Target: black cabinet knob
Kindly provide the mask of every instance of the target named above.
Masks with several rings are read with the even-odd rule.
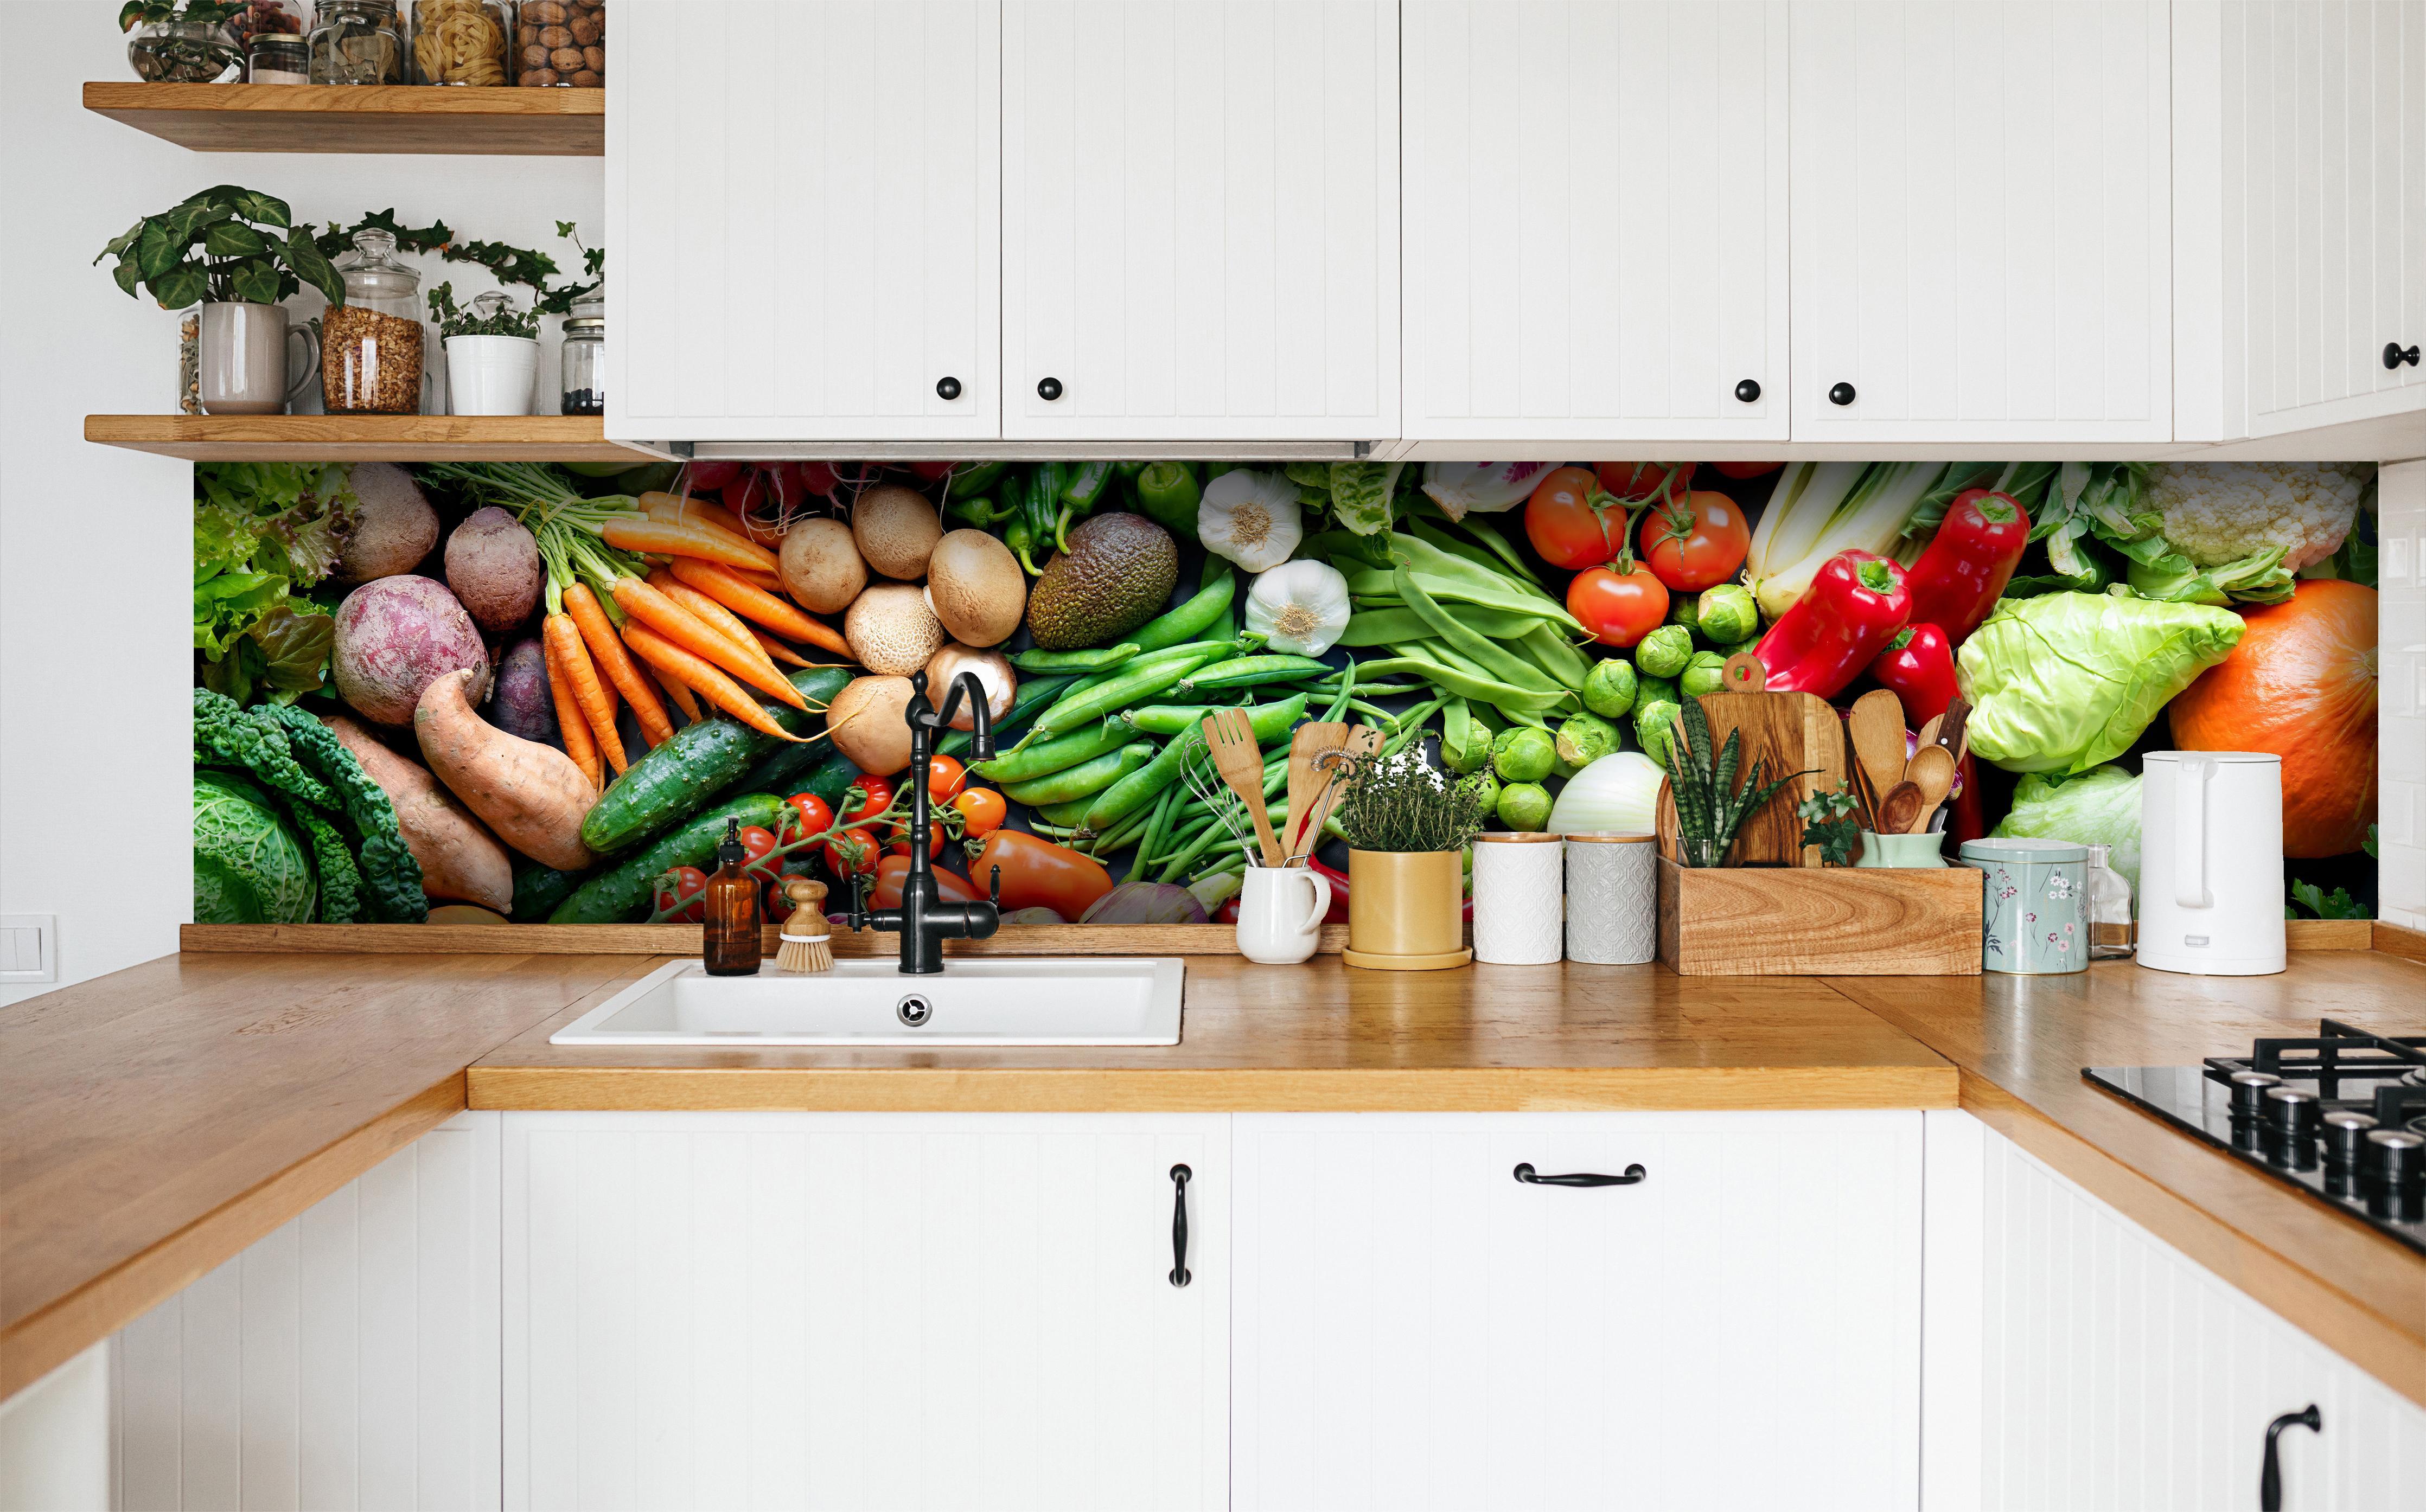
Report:
[[[1827,397],[1831,403],[1840,407],[1852,405],[1856,396],[1856,390],[1850,383],[1839,381],[1832,386],[1827,393]]]
[[[1063,389],[1059,379],[1047,376],[1037,384],[1037,392],[1040,397],[1048,402],[1056,401],[1062,395]]]
[[[1740,401],[1748,404],[1757,402],[1761,394],[1761,388],[1758,382],[1747,378],[1737,384],[1734,391],[1735,396]]]
[[[2420,346],[2414,344],[2404,348],[2394,343],[2387,343],[2383,351],[2382,357],[2385,367],[2389,371],[2404,363],[2414,366],[2418,365],[2420,361]]]
[[[947,376],[938,379],[934,389],[941,399],[947,401],[957,400],[962,393],[962,385],[956,378]]]

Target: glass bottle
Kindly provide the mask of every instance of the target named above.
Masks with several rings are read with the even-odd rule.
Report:
[[[704,967],[709,975],[753,975],[760,970],[762,940],[758,879],[742,869],[748,853],[740,838],[737,819],[732,819],[716,852],[720,869],[706,883],[704,905]]]
[[[506,0],[415,0],[412,10],[412,53],[417,82],[426,85],[499,87],[510,84],[512,23]]]
[[[323,400],[328,413],[413,414],[419,412],[423,378],[424,332],[417,303],[419,275],[392,257],[396,243],[391,232],[370,227],[354,234],[355,250],[335,260],[346,287],[346,305],[327,311],[322,329]]]
[[[138,79],[148,82],[215,83],[241,79],[245,53],[224,26],[184,19],[146,24],[135,29],[127,44],[127,56]]]
[[[322,0],[309,40],[311,83],[317,85],[400,85],[408,82],[405,43],[395,6],[390,0]]]
[[[2123,958],[2135,954],[2131,887],[2111,865],[2110,845],[2092,844],[2088,845],[2087,892],[2092,959]]]

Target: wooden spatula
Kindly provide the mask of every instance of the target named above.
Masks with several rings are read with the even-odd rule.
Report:
[[[1904,765],[1904,716],[1900,701],[1893,692],[1877,688],[1855,701],[1848,716],[1848,726],[1855,753],[1875,801],[1883,803],[1885,793],[1900,780]]]
[[[1921,725],[1915,737],[1916,748],[1938,743],[1943,718],[1941,715],[1933,716]]]
[[[1286,785],[1287,811],[1280,835],[1285,859],[1294,859],[1318,791],[1327,785],[1315,762],[1325,752],[1337,749],[1346,742],[1350,728],[1343,722],[1314,721],[1299,726],[1292,736]]]
[[[1278,868],[1285,860],[1271,826],[1263,792],[1263,758],[1244,708],[1219,709],[1201,723],[1204,734],[1221,778],[1242,802],[1255,828],[1264,866]]]
[[[1380,731],[1361,724],[1349,730],[1342,746],[1318,758],[1318,783],[1309,802],[1307,822],[1296,828],[1296,838],[1287,860],[1293,865],[1308,857],[1320,844],[1323,827],[1339,795],[1339,780],[1347,768],[1346,757],[1366,758],[1378,751],[1383,741]]]
[[[1948,795],[1955,774],[1953,754],[1943,746],[1932,744],[1921,747],[1906,767],[1904,784],[1916,789],[1921,800],[1919,817],[1907,828],[1897,832],[1912,832],[1922,827]]]

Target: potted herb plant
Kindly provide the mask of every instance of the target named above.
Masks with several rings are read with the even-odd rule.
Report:
[[[310,282],[336,308],[346,302],[343,280],[307,230],[293,223],[285,201],[240,186],[222,185],[198,193],[168,211],[145,217],[105,246],[94,262],[115,256],[114,279],[131,297],[143,290],[167,311],[199,304],[199,378],[202,408],[211,414],[277,414],[316,364],[316,351],[309,330],[290,329],[280,300]],[[300,376],[290,384],[287,346],[299,334],[307,344]]]
[[[492,291],[476,297],[467,310],[456,306],[449,283],[440,283],[429,293],[430,317],[438,323],[447,357],[450,411],[457,415],[526,415],[531,413],[539,351],[539,316],[535,311],[519,311],[506,294]]]
[[[1334,817],[1350,844],[1350,943],[1342,957],[1349,965],[1382,970],[1426,970],[1462,966],[1472,957],[1463,940],[1464,856],[1466,845],[1482,827],[1488,810],[1481,784],[1475,779],[1453,780],[1413,751],[1350,759]]]
[[[1741,742],[1739,731],[1731,731],[1722,746],[1714,748],[1706,716],[1698,698],[1684,698],[1667,751],[1670,786],[1676,811],[1678,861],[1689,868],[1723,866],[1744,819],[1762,809],[1783,787],[1804,773],[1795,773],[1765,783],[1765,762],[1756,759],[1739,779]]]
[[[146,82],[214,83],[241,80],[245,56],[226,24],[247,8],[240,0],[128,0],[120,12],[121,32],[132,31],[127,56],[138,78]]]

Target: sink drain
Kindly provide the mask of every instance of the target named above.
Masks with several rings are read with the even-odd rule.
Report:
[[[914,993],[901,996],[897,1005],[897,1017],[901,1023],[912,1028],[921,1027],[930,1020],[933,1010],[931,1003],[922,995]]]

